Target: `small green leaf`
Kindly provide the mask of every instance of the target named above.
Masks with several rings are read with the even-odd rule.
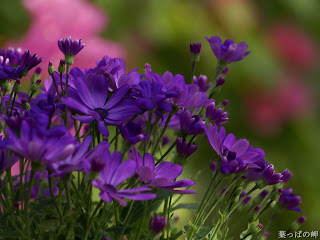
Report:
[[[196,240],[200,240],[204,238],[210,233],[213,228],[213,226],[202,226],[194,238]]]
[[[188,209],[193,211],[197,211],[199,209],[200,205],[199,203],[182,203],[184,204],[179,204],[176,206],[172,208],[171,207],[171,212],[179,209]]]
[[[0,238],[6,238],[4,239],[11,238],[20,238],[22,237],[20,233],[16,231],[11,231],[7,232],[0,232]]]

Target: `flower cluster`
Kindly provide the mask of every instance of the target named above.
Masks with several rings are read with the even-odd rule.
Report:
[[[58,40],[58,47],[65,56],[55,72],[54,64],[49,62],[48,68],[49,78],[44,80],[44,87],[40,88],[41,69],[37,68],[31,78],[31,85],[28,92],[21,92],[20,84],[26,74],[43,60],[30,52],[12,48],[0,51],[1,108],[0,165],[0,218],[6,219],[0,227],[4,232],[14,232],[18,238],[71,238],[78,236],[82,239],[121,239],[125,236],[131,239],[159,239],[162,235],[168,239],[174,232],[176,240],[183,232],[175,228],[171,213],[176,209],[183,208],[198,210],[192,225],[184,226],[184,232],[190,239],[199,239],[199,231],[220,201],[230,195],[220,221],[206,234],[214,240],[235,210],[240,211],[252,201],[248,229],[242,233],[246,236],[259,235],[263,225],[257,220],[267,209],[272,208],[279,211],[285,209],[302,211],[298,206],[301,202],[300,196],[293,194],[292,188],[282,189],[293,175],[287,168],[281,173],[275,173],[274,166],[266,162],[264,150],[254,147],[245,139],[237,139],[233,133],[228,134],[222,125],[228,122],[227,99],[218,105],[213,97],[223,85],[225,76],[229,68],[228,64],[245,58],[249,54],[246,43],[235,44],[229,39],[222,44],[220,37],[207,38],[218,61],[217,72],[213,81],[209,83],[206,76],[193,77],[193,83],[188,85],[181,74],[174,75],[168,71],[161,75],[152,71],[150,64],[146,64],[142,74],[136,68],[127,73],[124,59],[104,56],[93,66],[83,69],[72,67],[74,59],[85,46],[82,41],[69,38]],[[205,134],[219,161],[209,161],[213,178],[200,205],[178,203],[184,194],[197,194],[192,188],[197,179],[181,179],[181,175],[185,176],[183,167],[190,162],[200,146],[198,140]],[[201,43],[192,43],[190,47],[193,72],[200,55]],[[257,189],[263,189],[262,193],[253,200],[250,194]],[[245,189],[249,182],[256,182],[252,189]],[[222,182],[226,184],[222,191],[216,191]],[[272,186],[269,192],[263,188]],[[229,182],[230,174],[235,177]],[[163,212],[159,207],[163,203]],[[99,192],[96,197],[94,189]]]

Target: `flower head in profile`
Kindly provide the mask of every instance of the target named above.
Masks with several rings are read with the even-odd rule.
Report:
[[[53,162],[50,167],[51,168],[53,172],[53,176],[57,176],[61,178],[65,176],[69,173],[77,171],[84,171],[85,165],[84,158],[87,151],[91,143],[92,138],[93,137],[89,136],[84,139],[84,140],[82,144],[75,150],[73,154],[64,159],[60,161]]]
[[[225,111],[221,108],[220,107],[216,108],[216,106],[215,102],[213,102],[208,105],[207,104],[206,111],[206,117],[219,126],[226,123],[229,119],[228,116],[228,112]]]
[[[98,121],[98,128],[102,135],[106,136],[110,135],[105,124],[114,125],[120,124],[135,115],[140,113],[141,111],[136,105],[133,99],[124,98],[130,88],[128,85],[125,85],[112,94],[112,95],[107,101],[108,93],[108,84],[103,74],[94,74],[92,77],[90,86],[83,78],[79,77],[74,79],[75,88],[70,87],[67,91],[68,93],[68,97],[63,97],[62,100],[66,105],[82,115],[74,115],[73,117],[83,123],[90,123],[94,121]]]
[[[165,227],[167,223],[166,217],[164,217],[159,214],[155,215],[154,213],[152,216],[151,214],[149,225],[150,230],[157,234],[161,233],[162,231]]]
[[[265,182],[269,185],[274,185],[278,183],[284,181],[282,180],[283,176],[281,173],[275,173],[274,166],[271,164],[267,166],[262,173],[262,177]]]
[[[301,212],[301,209],[297,206],[300,205],[302,202],[302,200],[300,196],[293,193],[293,189],[290,187],[291,188],[284,189],[278,201],[278,203],[284,207],[285,209],[298,211]]]
[[[138,188],[125,189],[121,190],[116,187],[133,175],[136,170],[137,166],[136,162],[132,160],[121,162],[121,152],[115,151],[112,155],[108,154],[106,163],[104,167],[100,173],[100,177],[92,181],[92,185],[100,190],[100,198],[106,202],[111,202],[115,200],[123,206],[127,205],[123,198],[140,201],[150,200],[156,198],[156,194],[150,193],[140,193],[146,191],[150,191],[151,189],[145,186],[137,187]]]
[[[6,147],[7,142],[8,144],[8,139],[6,138],[3,139],[2,134],[0,137],[0,174],[10,168],[19,160],[19,156],[15,154],[11,154],[13,155],[9,156],[9,151]]]
[[[190,110],[186,109],[181,111],[179,116],[180,122],[180,130],[182,131],[182,135],[198,135],[204,133],[204,131],[205,121],[201,119],[200,118],[198,115],[192,115],[192,113]]]
[[[174,193],[183,194],[195,194],[196,192],[192,190],[185,190],[175,189],[178,188],[187,187],[191,186],[195,184],[192,180],[183,180],[173,181],[182,173],[183,169],[180,165],[176,164],[172,164],[171,162],[161,162],[159,165],[155,166],[155,162],[153,156],[147,152],[143,159],[139,152],[133,147],[128,153],[129,158],[134,160],[137,164],[137,169],[136,173],[140,180],[148,186],[150,186],[170,191]]]
[[[84,48],[85,44],[83,44],[81,39],[79,40],[74,40],[73,42],[71,36],[70,36],[65,39],[62,39],[58,40],[58,44],[59,48],[64,55],[69,55],[74,56],[76,55]]]
[[[11,129],[7,128],[7,133],[10,140],[6,147],[21,157],[24,157],[33,161],[39,162],[43,163],[46,167],[50,167],[54,162],[64,160],[73,154],[74,150],[77,146],[77,142],[66,129],[64,126],[57,126],[47,129],[49,122],[49,116],[42,114],[34,114],[22,121],[21,126],[20,137],[15,134]]]
[[[129,122],[123,125],[120,125],[118,126],[120,130],[121,135],[125,141],[133,145],[141,141],[143,141],[147,139],[148,137],[144,132],[141,125],[134,123],[136,122],[130,121]]]
[[[209,88],[211,85],[211,83],[207,83],[207,79],[208,80],[206,76],[204,75],[200,75],[199,77],[193,76],[193,83],[197,85],[198,85],[199,89],[199,91],[204,92],[206,92]]]
[[[221,172],[226,173],[238,173],[248,169],[248,167],[253,167],[257,161],[261,160],[264,156],[264,150],[257,148],[253,148],[246,139],[241,139],[237,140],[233,133],[226,135],[225,127],[221,127],[219,131],[217,125],[213,126],[210,122],[208,129],[205,125],[205,131],[210,144],[212,147],[221,158]]]
[[[237,44],[234,43],[233,40],[227,39],[223,44],[221,38],[217,36],[212,36],[211,38],[205,37],[205,38],[209,43],[214,54],[217,58],[219,60],[228,63],[239,61],[246,57],[250,52],[251,51],[246,51],[248,47],[247,43],[241,42]]]

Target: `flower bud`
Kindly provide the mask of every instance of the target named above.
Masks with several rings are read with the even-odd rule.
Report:
[[[216,84],[216,87],[220,87],[223,86],[224,82],[225,84],[225,79],[221,76],[218,80]]]
[[[155,215],[151,215],[149,225],[150,230],[157,234],[160,234],[166,225],[167,223],[166,217],[159,216],[161,215],[159,214]]]
[[[65,72],[65,64],[66,64],[65,60],[61,59],[58,67],[58,71],[61,75],[62,74]]]
[[[48,70],[49,75],[52,76],[55,71],[55,67],[53,65],[51,61],[49,61]]]

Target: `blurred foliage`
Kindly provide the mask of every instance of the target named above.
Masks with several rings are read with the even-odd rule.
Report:
[[[175,74],[179,73],[184,75],[190,83],[191,73],[189,43],[195,41],[203,42],[200,62],[196,67],[196,74],[205,74],[210,78],[214,76],[216,60],[204,38],[206,36],[218,35],[224,38],[231,38],[236,42],[243,41],[247,42],[252,53],[243,61],[232,64],[222,91],[215,97],[218,102],[224,99],[229,99],[230,103],[227,108],[230,112],[230,120],[226,127],[228,132],[232,132],[239,138],[246,138],[257,147],[263,148],[266,153],[266,160],[275,165],[278,172],[288,167],[295,175],[288,184],[294,188],[295,193],[302,195],[303,199],[302,210],[308,220],[301,229],[306,231],[319,230],[320,194],[319,186],[320,154],[318,145],[320,141],[320,133],[319,122],[320,118],[318,93],[320,88],[319,75],[319,64],[310,70],[299,73],[305,84],[314,90],[314,101],[313,112],[309,115],[293,119],[281,125],[281,130],[276,134],[269,136],[261,135],[250,126],[247,119],[247,111],[244,98],[262,88],[272,90],[281,74],[288,71],[295,72],[295,67],[289,67],[276,56],[267,43],[269,29],[278,22],[287,22],[292,23],[304,30],[306,34],[318,44],[320,39],[319,21],[320,1],[316,0],[308,0],[308,4],[301,0],[277,0],[273,1],[265,0],[162,0],[124,0],[120,1],[104,0],[92,0],[90,1],[106,11],[110,19],[109,24],[101,35],[123,44],[128,52],[128,71],[138,66],[142,73],[145,62],[151,63],[153,71],[161,73],[168,70]],[[22,8],[21,3],[17,0],[2,0],[0,11],[0,42],[10,38],[19,39],[26,31],[30,17]],[[204,139],[200,139],[196,142],[201,144],[199,151],[189,160],[191,164],[187,168],[189,173],[195,170],[204,169],[203,176],[197,184],[197,190],[202,194],[208,182],[209,174],[207,169],[211,160],[212,151],[208,143],[202,144]],[[283,217],[277,220],[272,226],[270,239],[275,239],[279,230],[285,230],[290,221],[301,215],[291,211]]]

